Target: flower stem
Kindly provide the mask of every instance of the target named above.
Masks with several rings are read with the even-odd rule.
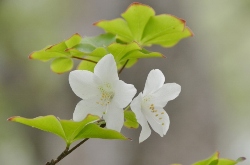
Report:
[[[91,62],[96,64],[98,62],[88,59],[74,56],[71,57],[73,58],[83,60]]]
[[[123,70],[127,64],[129,60],[128,59],[119,71],[118,74],[120,74]]]
[[[90,138],[87,138],[83,140],[71,149],[69,151],[69,149],[67,146],[66,148],[55,160],[53,159],[49,162],[48,162],[44,165],[54,165],[58,163],[59,162],[68,155],[76,149]]]

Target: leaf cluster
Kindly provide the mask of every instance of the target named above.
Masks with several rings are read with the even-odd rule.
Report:
[[[82,37],[78,34],[74,34],[71,38],[54,45],[48,46],[41,50],[33,52],[28,58],[44,61],[52,60],[51,65],[51,70],[56,73],[63,73],[72,70],[74,65],[74,58],[82,61],[79,64],[76,69],[93,71],[93,69],[98,61],[107,54],[111,53],[115,58],[118,69],[124,67],[128,68],[132,66],[141,58],[147,58],[164,57],[160,52],[152,52],[145,49],[146,46],[157,45],[165,47],[171,47],[178,43],[181,39],[189,37],[193,35],[190,29],[186,26],[185,21],[172,15],[167,14],[155,15],[155,11],[149,6],[138,3],[133,3],[128,8],[121,16],[123,17],[110,20],[102,20],[93,24],[105,30],[106,33],[92,37]]]

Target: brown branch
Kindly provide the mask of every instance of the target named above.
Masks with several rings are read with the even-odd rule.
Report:
[[[88,59],[74,56],[71,57],[73,58],[83,60],[91,62],[96,64],[98,62]]]
[[[72,148],[72,149],[69,150],[69,147],[65,147],[67,148],[54,160],[53,158],[50,162],[48,162],[44,165],[54,165],[61,161],[63,159],[72,152],[88,140],[90,139],[88,138],[87,138],[83,140]],[[101,124],[100,127],[104,128],[106,125],[107,124]]]
[[[128,59],[119,71],[118,74],[120,74],[123,70],[127,64],[129,60]]]

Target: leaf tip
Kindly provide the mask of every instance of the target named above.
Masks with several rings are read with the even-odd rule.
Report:
[[[155,13],[154,9],[150,6],[145,4],[143,4],[139,2],[134,2],[130,4],[124,13],[120,14],[123,16],[131,7],[140,6],[146,7],[152,10],[153,12],[154,13]]]
[[[134,2],[130,5],[141,5],[141,3],[139,2]]]
[[[144,4],[143,4],[139,2],[132,2],[134,3],[130,4],[128,8],[132,6],[143,6],[148,7],[152,9],[153,8],[148,5]]]
[[[220,154],[217,150],[214,155],[217,157],[215,158],[219,158],[219,156]]]
[[[126,138],[130,141],[133,141],[132,138],[128,138],[128,137]]]
[[[32,55],[35,53],[33,51],[28,57],[28,59],[33,59]]]
[[[245,157],[241,157],[237,159],[236,162],[238,163],[246,160],[246,158]]]
[[[191,37],[195,36],[194,35],[193,31],[188,27],[186,25],[186,27],[189,32]]]
[[[80,37],[82,36],[78,33],[76,33],[73,35]]]
[[[9,118],[8,117],[7,121],[12,121],[18,116],[14,116]]]
[[[98,21],[93,23],[94,26],[98,26],[99,23],[105,20],[100,20]]]

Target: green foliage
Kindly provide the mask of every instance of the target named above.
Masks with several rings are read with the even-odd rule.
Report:
[[[155,16],[155,11],[150,7],[146,5],[138,3],[132,3],[129,7],[121,16],[125,19],[119,18],[110,21],[106,20],[103,20],[93,24],[103,29],[107,32],[117,35],[117,39],[123,42],[130,43],[134,41],[138,43],[139,45],[144,46],[150,46],[154,44],[160,45],[164,47],[169,47],[173,46],[178,43],[181,39],[192,36],[191,30],[185,25],[185,21],[174,16],[165,14]]]
[[[242,157],[236,160],[237,161],[228,159],[220,158],[219,157],[219,152],[216,152],[216,153],[212,155],[212,156],[207,159],[194,163],[193,165],[234,165],[244,160],[246,159]]]
[[[139,127],[139,123],[137,122],[136,117],[133,111],[129,110],[125,110],[124,112],[124,116],[125,120],[124,125],[125,126],[128,128],[135,128],[135,129]]]
[[[118,69],[122,68],[124,66],[127,68],[131,67],[141,58],[147,58],[164,57],[161,53],[155,52],[151,52],[143,48],[143,46],[150,46],[153,44],[169,47],[173,46],[178,43],[182,39],[193,35],[191,31],[185,24],[185,21],[174,16],[165,14],[155,16],[155,11],[150,7],[146,5],[138,3],[133,3],[121,16],[125,19],[119,18],[109,21],[105,20],[95,23],[95,25],[104,29],[107,33],[92,37],[81,37],[80,35],[76,34],[67,40],[62,42],[45,48],[39,51],[34,52],[30,55],[30,59],[37,59],[43,61],[53,60],[51,64],[51,70],[56,73],[63,73],[72,70],[74,64],[72,58],[74,58],[82,60],[76,69],[93,71],[96,64],[103,56],[110,53],[114,55]]]
[[[31,54],[30,54],[29,58],[31,59],[35,59],[43,61],[47,61],[51,59],[54,59],[60,57],[70,57],[70,52],[66,50],[69,49],[75,46],[80,43],[81,39],[81,37],[79,34],[75,34],[67,40],[64,41],[54,45],[45,47],[45,48],[39,51],[36,51]]]
[[[73,60],[71,59],[72,55],[78,56],[76,55],[79,55],[74,52],[72,54],[71,52],[67,50],[79,44],[81,40],[81,36],[79,34],[75,34],[67,40],[51,46],[48,46],[42,50],[33,52],[29,57],[31,59],[35,59],[43,61],[47,61],[53,59],[52,63],[51,64],[51,70],[56,73],[63,73],[72,69],[73,67]]]
[[[80,122],[76,122],[71,120],[61,120],[52,115],[47,115],[49,116],[43,116],[32,119],[23,118],[18,116],[9,118],[10,119],[7,120],[16,122],[30,126],[44,131],[52,133],[60,137],[65,141],[67,146],[69,147],[74,141],[79,140],[86,138],[92,138],[111,139],[115,139],[126,140],[128,139],[118,132],[113,130],[102,128],[98,125],[92,122],[96,122],[100,118],[98,116],[88,115],[85,119]]]
[[[55,72],[56,73],[63,73],[68,71],[72,69],[73,67],[73,60],[71,58],[65,57],[60,57],[55,59],[54,59],[51,64],[51,70]]]
[[[133,43],[126,44],[114,43],[108,46],[108,48],[107,48],[110,53],[113,54],[115,59],[119,69],[120,68],[121,68],[126,61],[129,60],[129,61],[131,60],[134,62],[129,64],[127,67],[131,67],[133,65],[137,62],[137,59],[142,58],[162,57],[164,56],[160,53],[156,52],[152,52],[146,51],[139,46],[136,42],[131,42]]]

